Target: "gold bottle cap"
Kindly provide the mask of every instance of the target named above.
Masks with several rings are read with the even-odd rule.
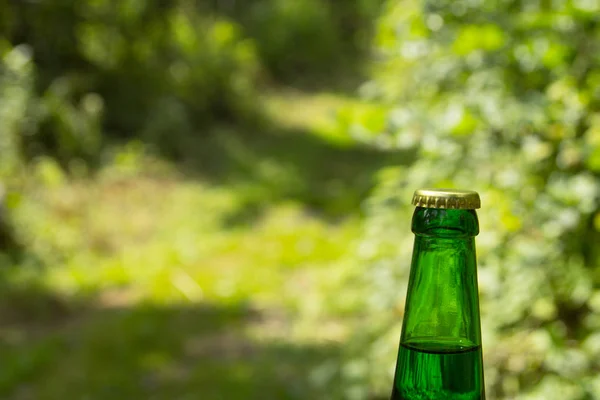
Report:
[[[468,190],[448,189],[420,189],[415,191],[412,201],[412,204],[418,207],[450,209],[479,209],[481,206],[480,196],[477,192]]]

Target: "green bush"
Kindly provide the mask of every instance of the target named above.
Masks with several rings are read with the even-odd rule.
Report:
[[[337,79],[343,76],[355,74],[360,70],[362,62],[361,57],[366,54],[370,46],[369,39],[373,29],[373,22],[380,9],[381,0],[332,0],[328,1],[310,0],[289,1],[285,0],[247,0],[245,1],[231,2],[229,7],[220,5],[211,8],[232,17],[242,25],[246,33],[256,41],[258,53],[270,76],[281,83],[320,84]]]
[[[260,0],[237,2],[159,1],[125,0],[117,2],[105,0],[34,2],[13,2],[0,0],[0,39],[9,47],[27,45],[33,56],[34,116],[27,135],[21,141],[22,153],[31,158],[43,154],[54,156],[66,167],[75,158],[95,166],[100,162],[102,150],[108,139],[138,137],[155,145],[167,154],[177,156],[199,137],[207,134],[215,124],[244,124],[257,113],[257,85],[272,79],[280,83],[314,83],[335,86],[331,81],[345,75],[352,76],[360,66],[360,56],[366,54],[369,35],[381,1]]]
[[[369,202],[366,235],[357,253],[367,266],[348,273],[355,291],[347,293],[363,303],[364,313],[370,316],[351,346],[345,376],[352,391],[364,388],[385,396],[390,388],[413,239],[409,228],[412,209],[409,203],[414,189],[422,187],[460,187],[478,190],[482,195],[481,234],[477,238],[488,398],[559,399],[578,400],[600,398],[598,379],[600,352],[600,207],[600,59],[596,48],[600,30],[597,2],[524,2],[511,0],[481,1],[390,1],[380,22],[376,40],[383,62],[376,66],[374,79],[364,91],[388,110],[386,122],[370,134],[379,145],[416,152],[418,160],[410,165],[382,171],[379,187]]]
[[[243,120],[252,114],[254,90],[259,64],[253,42],[243,37],[237,25],[232,21],[212,15],[205,15],[184,1],[166,3],[129,0],[119,2],[86,0],[79,2],[64,1],[35,3],[21,2],[0,4],[0,13],[11,16],[0,26],[0,38],[6,41],[5,46],[27,46],[33,56],[34,118],[21,142],[22,152],[30,157],[50,153],[65,164],[76,158],[92,163],[99,162],[101,149],[107,138],[141,137],[155,144],[168,154],[175,154],[186,147],[188,138],[205,134],[206,128],[220,121],[235,122]]]
[[[23,184],[22,180],[26,173],[21,155],[22,136],[28,133],[32,124],[33,114],[32,106],[33,94],[33,74],[34,70],[30,50],[26,45],[13,48],[4,42],[0,41],[0,268],[4,271],[5,262],[11,261],[6,255],[15,256],[20,254],[21,245],[12,222],[13,211],[20,203],[20,188]],[[0,271],[0,283],[1,285],[4,273]]]
[[[0,181],[8,179],[18,171],[21,164],[20,145],[21,134],[27,131],[30,115],[31,104],[33,93],[33,68],[30,49],[24,45],[13,49],[8,43],[0,42],[0,161]]]

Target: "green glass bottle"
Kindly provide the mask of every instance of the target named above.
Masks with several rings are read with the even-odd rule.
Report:
[[[480,200],[477,192],[446,189],[423,189],[415,192],[412,203],[417,206],[413,216],[412,227],[415,237],[414,247],[399,351],[391,400],[485,400],[475,245],[474,237],[479,233],[478,219],[475,209],[480,208]]]

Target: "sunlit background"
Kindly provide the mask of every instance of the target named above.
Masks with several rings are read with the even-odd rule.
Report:
[[[421,187],[460,187],[480,191],[483,202],[477,241],[487,395],[489,399],[587,400],[600,398],[600,0],[211,0],[0,0],[0,398],[11,400],[132,400],[311,399],[388,400],[404,307],[413,236],[410,229],[412,191]]]

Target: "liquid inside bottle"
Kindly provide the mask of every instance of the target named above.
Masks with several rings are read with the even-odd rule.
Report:
[[[450,346],[433,342],[402,344],[399,351],[398,370],[392,395],[392,400],[481,400],[485,399],[483,391],[482,360],[481,346],[475,345],[467,346]]]

